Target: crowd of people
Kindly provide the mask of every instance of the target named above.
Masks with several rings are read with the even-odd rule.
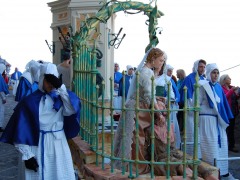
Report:
[[[159,110],[168,108],[173,109],[183,109],[184,101],[187,98],[187,106],[193,109],[195,100],[198,97],[200,108],[198,130],[198,158],[214,166],[214,160],[220,158],[228,158],[228,150],[234,152],[240,152],[235,146],[234,130],[236,118],[239,113],[238,101],[240,94],[239,87],[231,86],[231,78],[226,74],[220,76],[220,72],[217,64],[208,64],[205,60],[201,59],[194,62],[192,72],[186,76],[184,69],[177,69],[176,72],[177,79],[173,74],[173,67],[166,62],[167,57],[165,52],[157,48],[152,48],[146,54],[136,70],[130,74],[131,78],[125,78],[125,88],[126,108],[135,109],[136,102],[140,109],[152,109],[152,98],[154,102],[154,109]],[[137,156],[140,161],[149,160],[149,155],[150,151],[146,147],[150,147],[151,141],[150,137],[151,133],[148,133],[151,123],[151,113],[147,111],[137,113],[137,117],[135,111],[125,111],[124,120],[126,127],[122,127],[123,119],[120,118],[114,141],[115,156],[133,159]],[[172,111],[169,116],[171,133],[170,143],[172,148],[180,149],[181,139],[181,132],[186,128],[187,144],[186,152],[190,155],[194,155],[194,111],[187,111],[186,127],[184,125],[183,111]],[[165,113],[154,113],[154,118],[155,124],[154,128],[156,144],[160,146],[166,144],[166,122],[168,118]],[[224,160],[216,162],[216,165],[220,170],[221,179],[235,179],[228,171],[228,160]],[[115,77],[119,77],[114,80],[116,84],[115,87],[119,87],[118,92],[124,91],[117,84],[123,83],[122,78],[119,72],[119,64],[115,62]],[[138,164],[139,173],[144,173],[149,172],[150,166],[146,164]],[[199,78],[199,96],[194,97],[195,86],[196,82],[196,74]],[[122,166],[128,166],[127,162],[123,165],[121,161],[115,161],[115,168],[121,169]],[[159,152],[154,155],[155,161],[161,159],[161,150],[154,149]],[[164,174],[161,169],[154,168],[154,172],[163,176]],[[138,82],[139,87],[139,98],[136,98],[136,85]],[[136,117],[138,121],[138,135],[135,126]],[[137,83],[136,80],[136,71],[140,75]],[[154,83],[154,93],[151,92],[152,83]],[[168,107],[167,98],[170,98],[170,107]],[[214,178],[209,174],[207,173],[209,179]],[[138,152],[136,152],[136,144],[138,144]],[[184,87],[187,88],[186,98]],[[153,76],[155,81],[150,81]],[[122,96],[122,93],[118,93],[118,96]],[[127,69],[127,75],[129,75],[128,67]]]
[[[228,158],[228,151],[239,152],[235,145],[234,129],[236,119],[239,113],[238,101],[240,94],[239,87],[231,86],[231,78],[226,74],[220,76],[218,65],[201,59],[194,62],[192,71],[188,76],[183,69],[176,69],[176,78],[173,74],[174,67],[167,63],[167,54],[159,48],[151,48],[146,53],[137,68],[127,64],[125,73],[119,72],[120,68],[118,63],[114,63],[114,107],[120,110],[116,112],[122,115],[121,108],[123,104],[119,99],[125,98],[125,108],[134,109],[137,103],[138,108],[147,110],[138,112],[136,117],[135,111],[124,111],[124,122],[121,117],[114,139],[114,155],[123,158],[145,160],[150,160],[151,132],[152,115],[154,120],[155,149],[154,154],[155,162],[166,158],[164,154],[167,146],[168,123],[170,123],[170,141],[173,161],[181,160],[182,156],[176,154],[176,150],[181,149],[182,140],[181,133],[186,128],[187,142],[187,153],[193,156],[194,128],[194,111],[187,111],[186,127],[184,125],[183,111],[176,111],[182,109],[186,98],[188,108],[193,108],[195,100],[198,97],[200,108],[198,130],[198,158],[214,166],[214,158]],[[70,91],[71,85],[70,81],[71,75],[71,61],[70,54],[63,54],[63,62],[57,66],[48,62],[31,60],[27,64],[23,73],[16,68],[9,80],[5,73],[6,67],[0,63],[0,105],[0,131],[3,132],[0,141],[12,144],[23,154],[22,158],[25,164],[26,179],[50,179],[54,177],[58,179],[74,179],[74,173],[71,155],[67,139],[77,136],[80,126],[79,122],[81,105],[80,100],[74,93]],[[10,81],[15,99],[18,103],[7,125],[4,125],[4,109]],[[215,163],[220,170],[221,179],[235,179],[228,171],[228,160]],[[148,173],[150,169],[149,165],[140,162],[137,166],[140,174]],[[116,160],[113,164],[115,168],[120,169],[124,166],[128,167],[128,163]],[[164,168],[156,165],[154,171],[156,175],[165,175]],[[212,174],[203,168],[201,168],[204,179],[213,179]],[[173,175],[182,175],[184,168],[180,165],[175,167],[177,169]],[[194,96],[197,75],[199,79],[199,96]],[[169,115],[165,112],[168,108],[173,110]],[[136,118],[138,123],[138,130],[135,129]],[[139,86],[139,97],[136,99],[137,90]],[[137,164],[133,163],[134,171]],[[187,93],[185,93],[185,87],[187,87]],[[128,124],[124,128],[123,123]],[[154,92],[151,91],[154,86]]]

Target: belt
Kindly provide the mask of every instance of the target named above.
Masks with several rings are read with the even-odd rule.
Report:
[[[42,132],[41,147],[41,158],[42,172],[42,180],[44,180],[44,138],[45,134],[50,133],[59,132],[63,130],[62,128],[61,130],[49,131],[40,130],[41,134]]]

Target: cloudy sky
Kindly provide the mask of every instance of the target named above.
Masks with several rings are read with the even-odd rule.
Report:
[[[233,85],[240,86],[240,78],[239,74],[240,70],[240,13],[239,9],[240,5],[240,0],[194,0],[158,0],[158,9],[162,11],[165,15],[159,19],[159,25],[163,30],[161,35],[158,35],[159,41],[158,47],[166,51],[168,58],[168,63],[172,65],[175,69],[184,68],[189,75],[194,61],[203,58],[209,63],[217,63],[220,69],[223,70],[236,66],[236,67],[221,73],[223,74],[227,73],[231,76]],[[52,61],[52,56],[45,42],[45,38],[51,44],[52,34],[50,27],[52,21],[51,13],[47,3],[53,0],[13,0],[9,1],[5,0],[1,1],[0,12],[0,56],[12,64],[13,68],[18,67],[23,72],[26,63],[32,59],[42,59],[46,61]],[[115,50],[115,61],[119,63],[122,70],[126,69],[126,65],[130,64],[134,66],[138,65],[144,55],[144,50],[148,43],[148,36],[147,27],[145,24],[147,17],[142,14],[132,15],[121,13],[117,13],[116,26],[116,32],[123,26],[122,34],[126,32],[126,36],[119,48]],[[149,0],[139,0],[148,4]]]

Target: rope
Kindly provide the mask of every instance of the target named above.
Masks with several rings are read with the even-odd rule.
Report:
[[[240,64],[237,65],[224,70],[223,70],[219,72],[223,72],[234,68],[240,66]]]

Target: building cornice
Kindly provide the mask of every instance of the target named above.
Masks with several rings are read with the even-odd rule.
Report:
[[[60,1],[56,1],[48,3],[47,3],[50,8],[51,8],[51,12],[58,12],[64,10],[66,10],[71,0],[58,0]]]

